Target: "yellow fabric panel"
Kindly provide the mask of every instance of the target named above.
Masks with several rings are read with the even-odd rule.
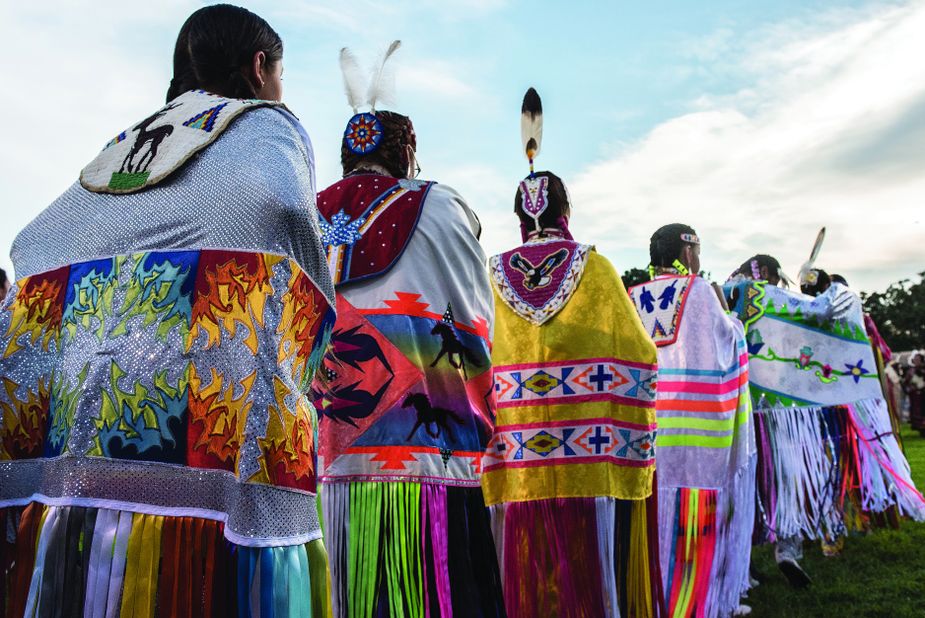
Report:
[[[622,467],[607,463],[577,464],[522,468],[503,468],[484,473],[482,485],[486,506],[505,502],[517,502],[556,498],[573,498],[611,496],[623,499],[643,499],[649,496],[652,490],[652,479],[655,469],[654,465],[642,468]]]
[[[656,365],[656,347],[646,332],[616,270],[606,258],[591,251],[577,290],[563,309],[543,325],[537,326],[522,318],[507,306],[495,290],[495,322],[492,364],[496,368],[529,363],[564,362],[596,358],[607,358]],[[487,504],[566,497],[610,496],[622,499],[641,499],[651,495],[654,463],[647,467],[622,466],[608,463],[570,464],[516,468],[497,468],[483,473],[482,484]],[[645,425],[655,425],[655,409],[601,401],[594,401],[564,405],[541,405],[500,408],[496,410],[496,430],[514,424],[608,418]]]

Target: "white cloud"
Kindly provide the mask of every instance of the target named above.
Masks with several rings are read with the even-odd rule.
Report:
[[[736,69],[748,76],[745,86],[730,96],[704,96],[691,103],[692,112],[663,122],[640,141],[591,166],[570,185],[578,210],[575,226],[588,237],[608,239],[598,247],[636,263],[618,264],[622,269],[647,263],[648,236],[659,226],[679,219],[693,225],[704,239],[703,266],[720,278],[755,252],[778,255],[787,270],[794,274],[808,253],[817,228],[825,224],[830,232],[818,265],[845,275],[856,288],[878,287],[925,268],[925,217],[921,214],[925,180],[921,170],[925,160],[925,65],[917,60],[925,56],[925,4],[918,2],[905,7],[889,6],[863,12],[825,12],[815,21],[789,22],[758,32],[738,32],[736,44],[730,44],[726,27],[695,53],[708,58],[718,46],[740,55]]]

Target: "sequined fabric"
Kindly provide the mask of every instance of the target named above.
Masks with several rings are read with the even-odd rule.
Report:
[[[291,118],[278,110],[249,111],[175,177],[148,191],[122,196],[89,193],[76,184],[32,222],[15,241],[13,255],[19,279],[0,312],[0,478],[0,506],[43,500],[51,503],[102,506],[160,514],[176,509],[201,517],[226,520],[226,537],[240,544],[301,543],[320,534],[314,510],[316,416],[303,392],[317,367],[333,326],[332,287],[319,242],[311,174],[311,150]]]

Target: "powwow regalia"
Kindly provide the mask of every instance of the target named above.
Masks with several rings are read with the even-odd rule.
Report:
[[[831,539],[867,526],[871,517],[892,509],[921,522],[925,517],[925,502],[911,480],[909,466],[892,431],[871,344],[866,333],[859,298],[837,282],[815,299],[758,281],[743,281],[727,285],[726,292],[746,328],[750,381],[759,456],[757,479],[759,504],[760,538],[772,540],[798,536],[809,539]]]
[[[506,608],[509,616],[661,616],[663,605],[658,568],[655,502],[652,498],[654,469],[656,353],[612,265],[590,246],[574,242],[567,228],[568,200],[562,180],[547,172],[532,173],[533,159],[540,147],[542,112],[538,95],[531,88],[525,96],[523,114],[524,144],[532,172],[520,185],[518,197],[524,244],[489,260],[495,295],[495,341],[492,355],[497,424],[483,461],[483,489],[492,513],[492,524],[502,572]]]
[[[0,521],[11,544],[3,544],[2,573],[8,571],[5,615],[138,615],[228,615],[288,608],[297,615],[326,615],[330,610],[328,572],[315,503],[315,412],[303,393],[319,364],[334,321],[333,294],[314,215],[313,154],[299,122],[283,107],[263,101],[238,100],[191,90],[112,139],[70,188],[20,233],[11,253],[20,278],[0,311]]]
[[[739,605],[740,597],[747,589],[755,506],[755,443],[748,386],[748,362],[743,327],[735,317],[727,315],[711,285],[675,259],[677,266],[669,267],[672,259],[658,260],[665,247],[678,247],[683,243],[700,245],[694,232],[679,234],[673,225],[660,229],[653,238],[653,263],[659,270],[651,281],[633,287],[629,292],[644,326],[658,348],[658,387],[656,405],[658,432],[656,442],[658,482],[660,559],[669,616],[730,616]],[[681,238],[664,238],[667,233]]]
[[[327,547],[331,557],[335,613],[339,616],[494,616],[503,614],[500,583],[488,515],[480,490],[482,459],[494,421],[489,406],[492,299],[473,215],[459,195],[447,186],[407,178],[410,159],[394,165],[415,143],[409,118],[375,109],[378,77],[374,77],[368,102],[373,111],[358,113],[347,124],[342,151],[346,177],[320,193],[319,206],[324,241],[337,292],[338,321],[332,339],[332,352],[324,362],[324,379],[316,382],[315,393],[321,415],[319,463]],[[356,71],[350,52],[342,50],[346,86],[355,112],[360,104],[359,88],[351,82]]]

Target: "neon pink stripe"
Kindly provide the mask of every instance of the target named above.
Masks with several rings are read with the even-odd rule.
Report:
[[[738,376],[723,383],[713,383],[686,381],[670,381],[658,380],[657,387],[659,395],[663,394],[667,392],[680,393],[715,394],[722,395],[738,389],[741,381]]]
[[[564,405],[595,401],[612,401],[619,404],[635,407],[646,408],[655,408],[655,401],[644,401],[639,399],[631,398],[605,393],[592,394],[576,396],[568,396],[549,398],[541,398],[526,400],[506,401],[498,401],[496,407],[498,408],[536,406],[551,405]]]
[[[623,466],[634,467],[649,467],[655,464],[655,458],[644,461],[634,460],[610,456],[590,456],[586,457],[574,457],[538,460],[526,461],[504,462],[483,467],[483,473],[500,468],[523,468],[543,466],[552,466],[574,464],[611,463]]]
[[[657,365],[624,360],[620,360],[612,358],[593,358],[589,359],[583,359],[552,361],[536,363],[530,363],[510,365],[501,365],[493,367],[493,372],[497,372],[538,368],[568,366],[587,364],[607,363],[649,370],[656,371]]]
[[[646,431],[651,431],[657,429],[657,424],[641,424],[615,420],[611,418],[590,418],[588,419],[553,421],[544,422],[543,421],[519,424],[503,425],[496,425],[495,429],[495,433],[506,432],[511,430],[541,428],[546,427],[558,427],[606,424],[621,427]]]

